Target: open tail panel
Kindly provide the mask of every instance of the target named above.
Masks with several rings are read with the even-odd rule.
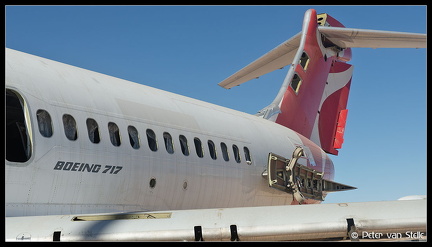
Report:
[[[292,157],[288,159],[273,153],[269,153],[267,169],[267,175],[269,186],[276,189],[289,193],[292,193],[297,202],[302,203],[307,199],[323,201],[325,196],[324,194],[328,192],[336,192],[357,189],[354,187],[329,180],[323,178],[323,173],[306,166],[302,165],[297,162],[303,155],[303,150],[301,147],[297,147],[294,151]]]

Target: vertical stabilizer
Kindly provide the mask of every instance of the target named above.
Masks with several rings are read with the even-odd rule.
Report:
[[[347,63],[351,58],[351,47],[387,48],[427,48],[427,34],[387,31],[347,28],[328,14],[317,14],[315,10],[309,9],[305,14],[301,31],[218,84],[223,87],[228,89],[288,65],[290,66],[286,77],[277,95],[271,104],[259,111],[256,115],[275,122],[293,130],[310,139],[328,153],[337,155],[342,145],[348,110],[346,109],[353,71],[353,66]]]
[[[342,144],[346,118],[346,108],[352,73],[352,66],[346,63],[351,58],[351,49],[342,49],[324,38],[318,30],[318,26],[344,26],[327,14],[317,15],[315,10],[311,9],[305,13],[299,46],[291,67],[278,94],[272,104],[259,112],[263,117],[289,128],[303,135],[322,147],[324,151],[335,155]]]

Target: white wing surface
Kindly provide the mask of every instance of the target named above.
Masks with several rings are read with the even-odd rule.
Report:
[[[277,206],[187,210],[133,213],[86,215],[33,216],[27,217],[7,217],[5,235],[6,241],[126,241],[130,240],[151,241],[244,241],[258,240],[262,241],[287,240],[309,240],[342,239],[361,240],[370,238],[365,233],[374,233],[373,238],[397,237],[414,240],[425,240],[426,222],[426,200],[401,200],[393,201],[329,204],[294,205]]]
[[[282,43],[264,55],[254,61],[234,74],[219,83],[220,86],[228,89],[241,84],[245,82],[278,69],[282,68],[292,62],[295,55],[299,46],[301,37],[301,32],[296,35]]]
[[[351,48],[355,47],[368,48],[427,48],[427,42],[426,44],[427,34],[410,33],[388,31],[372,30],[348,28],[330,27],[320,26],[318,28],[319,32],[336,45],[342,48]]]

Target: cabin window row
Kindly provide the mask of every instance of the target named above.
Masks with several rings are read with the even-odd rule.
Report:
[[[51,137],[53,134],[53,129],[50,115],[46,110],[39,109],[36,114],[40,134],[45,137]],[[76,121],[70,114],[64,114],[62,117],[64,132],[67,139],[74,141],[78,139],[78,133]],[[96,144],[101,141],[98,122],[91,118],[87,118],[86,122],[88,137],[91,142]],[[112,122],[108,122],[108,129],[110,140],[113,146],[121,146],[121,139],[120,130],[116,123]],[[138,130],[130,124],[127,129],[130,144],[133,149],[140,149],[140,138]],[[151,129],[146,129],[146,138],[148,143],[149,149],[155,152],[158,150],[158,143],[156,133]],[[175,151],[173,138],[169,132],[163,132],[163,143],[167,152],[172,155]],[[179,135],[179,141],[180,149],[183,155],[188,156],[190,155],[190,151],[188,139],[183,135]],[[194,137],[193,142],[197,156],[203,159],[205,152],[204,145],[199,137]],[[208,140],[207,143],[208,150],[210,157],[215,161],[218,157],[217,146],[212,140]],[[219,146],[224,160],[228,162],[230,159],[230,154],[228,146],[222,141]],[[238,163],[241,163],[242,158],[239,147],[233,143],[232,148],[233,159]],[[251,165],[251,155],[248,147],[244,146],[243,149],[244,157],[247,164]]]

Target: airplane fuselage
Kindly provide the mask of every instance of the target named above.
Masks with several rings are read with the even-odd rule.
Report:
[[[323,173],[325,179],[332,180],[334,176],[333,163],[321,148],[298,133],[278,124],[256,116],[83,69],[12,50],[6,48],[6,91],[17,102],[14,109],[22,112],[21,137],[26,156],[7,151],[5,171],[5,198],[6,216],[23,215],[37,215],[180,209],[234,207],[295,204],[293,195],[270,187],[263,173],[267,167],[269,152],[290,157],[297,146],[302,146],[306,153],[298,162]],[[13,125],[6,128],[7,135],[16,131]],[[6,149],[12,148],[11,140],[7,138]],[[309,199],[305,203],[320,203]]]

